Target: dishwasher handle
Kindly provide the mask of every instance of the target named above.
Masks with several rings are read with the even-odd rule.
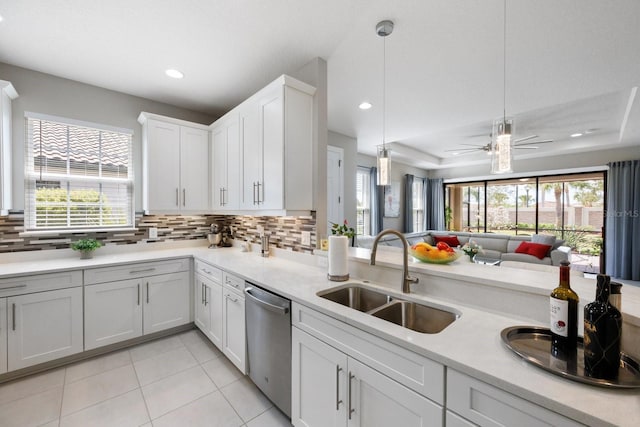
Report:
[[[289,313],[289,308],[271,304],[257,297],[250,292],[254,289],[252,287],[248,287],[244,289],[245,294],[252,300],[270,311],[285,315]]]

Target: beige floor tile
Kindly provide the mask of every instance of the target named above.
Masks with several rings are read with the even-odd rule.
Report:
[[[63,392],[62,385],[44,392],[26,397],[6,403],[0,406],[0,426],[5,427],[22,427],[37,426],[57,420],[59,416]]]
[[[19,379],[0,385],[0,405],[32,395],[41,393],[52,388],[60,387],[64,386],[65,370],[66,369],[62,368],[30,376],[25,378]]]
[[[248,378],[244,378],[220,389],[225,397],[231,404],[236,411],[245,422],[250,420],[263,413],[273,405]]]
[[[65,385],[62,409],[62,415],[64,416],[114,397],[125,393],[139,387],[138,381],[134,369],[132,365],[125,366],[108,371]]]
[[[211,360],[216,359],[223,356],[223,354],[214,344],[207,340],[208,341],[203,341],[185,344],[188,350],[189,350],[199,363],[204,363]]]
[[[179,408],[153,421],[154,427],[174,427],[178,426],[201,427],[237,427],[242,426],[243,422],[231,406],[220,392],[216,391],[197,400]]]
[[[177,335],[174,335],[169,337],[156,340],[133,347],[129,351],[133,362],[139,361],[159,354],[170,350],[178,348],[183,346],[182,342]]]
[[[55,420],[50,422],[42,425],[38,427],[59,427],[59,420],[57,419]]]
[[[143,395],[150,415],[153,420],[190,402],[216,390],[216,387],[200,366],[197,366],[165,378],[143,387],[142,388]]]
[[[198,329],[193,329],[186,332],[177,335],[180,340],[182,341],[185,346],[202,342],[208,341],[205,335]]]
[[[84,409],[80,411],[64,417],[60,421],[60,427],[108,427],[112,426],[123,427],[137,427],[144,423],[148,422],[149,418],[143,397],[140,389],[136,389],[129,392]]]
[[[273,407],[268,410],[250,421],[246,425],[246,427],[291,427],[291,423],[289,418],[283,413],[275,407]]]
[[[243,377],[243,374],[225,357],[219,357],[221,358],[214,359],[203,364],[202,367],[210,378],[212,379],[218,388],[223,387],[232,383]]]
[[[143,386],[151,383],[176,373],[198,365],[198,363],[187,348],[183,347],[167,351],[154,356],[134,363],[134,367],[137,374],[140,385]]]
[[[131,359],[128,351],[126,350],[100,356],[71,365],[66,368],[66,384],[69,384],[78,380],[126,365],[131,364]]]

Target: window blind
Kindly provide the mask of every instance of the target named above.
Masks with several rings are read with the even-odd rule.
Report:
[[[35,114],[26,114],[25,192],[25,226],[27,230],[72,229],[133,226],[134,216],[132,158],[132,135],[130,131],[109,128],[58,118],[50,118]]]

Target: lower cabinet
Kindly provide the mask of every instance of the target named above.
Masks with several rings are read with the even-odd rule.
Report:
[[[7,372],[8,367],[7,366],[7,319],[6,302],[6,298],[0,298],[0,374]]]
[[[223,287],[223,331],[222,335],[223,339],[222,351],[233,364],[244,374],[246,374],[246,341],[245,300],[243,292],[235,288],[228,285],[226,281]]]
[[[9,371],[22,368],[78,353],[83,351],[83,333],[82,329],[83,305],[83,296],[82,287],[64,289],[14,296],[6,299],[7,307],[7,348],[8,360],[7,367]]]
[[[360,426],[365,427],[442,425],[443,411],[442,407],[366,365],[299,329],[292,327],[292,423],[296,426]]]
[[[222,349],[223,321],[223,287],[221,283],[210,279],[199,274],[196,274],[194,282],[194,295],[196,300],[195,315],[195,324],[209,339],[217,348]]]
[[[157,276],[150,277],[144,280],[143,334],[147,334],[186,324],[190,322],[190,276],[188,272],[181,272]]]

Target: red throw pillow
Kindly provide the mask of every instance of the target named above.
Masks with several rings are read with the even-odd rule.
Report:
[[[547,245],[543,244],[527,242],[523,241],[515,250],[516,253],[528,254],[536,257],[540,259],[544,258],[551,248],[551,245]]]
[[[456,235],[450,236],[440,236],[434,235],[433,237],[435,241],[436,244],[440,242],[444,242],[448,244],[450,247],[454,248],[460,245],[460,243]]]

